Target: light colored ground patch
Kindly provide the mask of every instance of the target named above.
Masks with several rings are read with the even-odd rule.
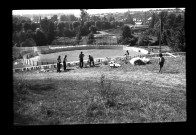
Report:
[[[96,72],[98,71],[88,71],[88,72],[84,69],[77,69],[79,70],[68,71],[70,72],[54,73],[56,72],[50,73],[45,73],[33,74],[27,73],[22,76],[19,74],[15,75],[23,77],[23,79],[33,79],[37,78],[40,79],[40,80],[49,78],[59,80],[67,79],[78,80],[84,80],[99,81],[101,74],[104,74],[108,80],[123,81],[130,82],[134,81],[138,81],[140,83],[150,83],[153,85],[160,87],[176,87],[179,85],[186,86],[186,82],[185,75],[181,74],[166,74],[154,73],[146,71],[133,71],[124,73],[123,71],[114,71],[112,70],[108,72],[109,71]]]

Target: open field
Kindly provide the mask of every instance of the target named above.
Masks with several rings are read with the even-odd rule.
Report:
[[[68,63],[70,61],[78,61],[79,59],[79,55],[81,51],[82,51],[85,56],[84,55],[84,60],[88,60],[88,55],[91,55],[95,58],[93,59],[98,58],[103,58],[108,57],[112,58],[116,56],[123,56],[126,52],[126,50],[114,49],[92,49],[88,50],[81,50],[67,51],[54,53],[46,54],[40,54],[40,56],[34,59],[38,59],[39,61],[50,62],[56,62],[59,55],[60,55],[62,59],[63,59],[66,54],[67,56]],[[133,51],[129,51],[131,56],[137,55],[141,54],[141,53]]]
[[[129,64],[125,64],[121,63],[123,67],[112,69],[107,65],[102,65],[98,67],[80,69],[71,67],[67,72],[55,73],[57,72],[45,73],[41,73],[37,74],[32,72],[16,73],[13,74],[14,82],[14,122],[18,125],[44,125],[51,124],[55,125],[62,124],[77,124],[100,123],[124,123],[167,122],[186,121],[186,70],[185,66],[186,64],[185,57],[170,58],[166,57],[166,62],[164,66],[162,74],[158,73],[158,68],[157,59],[152,59],[151,64],[140,66],[133,66]]]
[[[122,31],[120,27],[115,29],[104,30],[104,32],[107,32],[108,34],[112,34],[118,37],[120,37],[122,33]]]

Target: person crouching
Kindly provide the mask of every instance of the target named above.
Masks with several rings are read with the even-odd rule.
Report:
[[[90,54],[89,57],[89,63],[91,68],[93,66],[94,68],[95,64],[94,66],[94,60],[92,56]],[[92,63],[92,66],[91,65]]]

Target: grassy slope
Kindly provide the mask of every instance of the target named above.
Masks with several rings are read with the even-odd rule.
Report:
[[[129,64],[124,64],[121,68],[111,69],[106,65],[98,67],[81,69],[74,69],[67,72],[59,73],[54,72],[52,73],[42,73],[38,74],[28,73],[14,73],[14,91],[20,92],[18,99],[15,99],[14,107],[15,113],[15,122],[25,124],[62,124],[95,123],[106,123],[137,122],[184,121],[186,120],[186,80],[185,57],[179,57],[177,58],[166,58],[166,62],[162,74],[157,73],[158,71],[157,60],[153,59],[151,64],[144,66],[133,66]],[[108,98],[114,105],[109,107],[104,105],[103,94],[99,94],[103,87],[100,87],[100,84],[104,84],[108,91],[113,91],[116,95]],[[105,74],[105,83],[100,83],[100,78],[101,74]],[[107,86],[108,82],[110,82],[112,86]],[[23,101],[20,103],[17,101]]]

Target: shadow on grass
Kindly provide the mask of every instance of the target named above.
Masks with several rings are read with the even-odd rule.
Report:
[[[38,123],[43,124],[43,122],[39,121],[34,118],[29,116],[25,116],[21,114],[15,113],[14,114],[14,121],[13,125],[16,126],[29,125],[31,123],[35,123],[40,122]]]
[[[166,71],[163,73],[170,74],[177,74],[181,72],[177,71]]]
[[[62,72],[68,72],[72,70],[75,70],[73,69],[67,69],[64,71],[63,69]]]

